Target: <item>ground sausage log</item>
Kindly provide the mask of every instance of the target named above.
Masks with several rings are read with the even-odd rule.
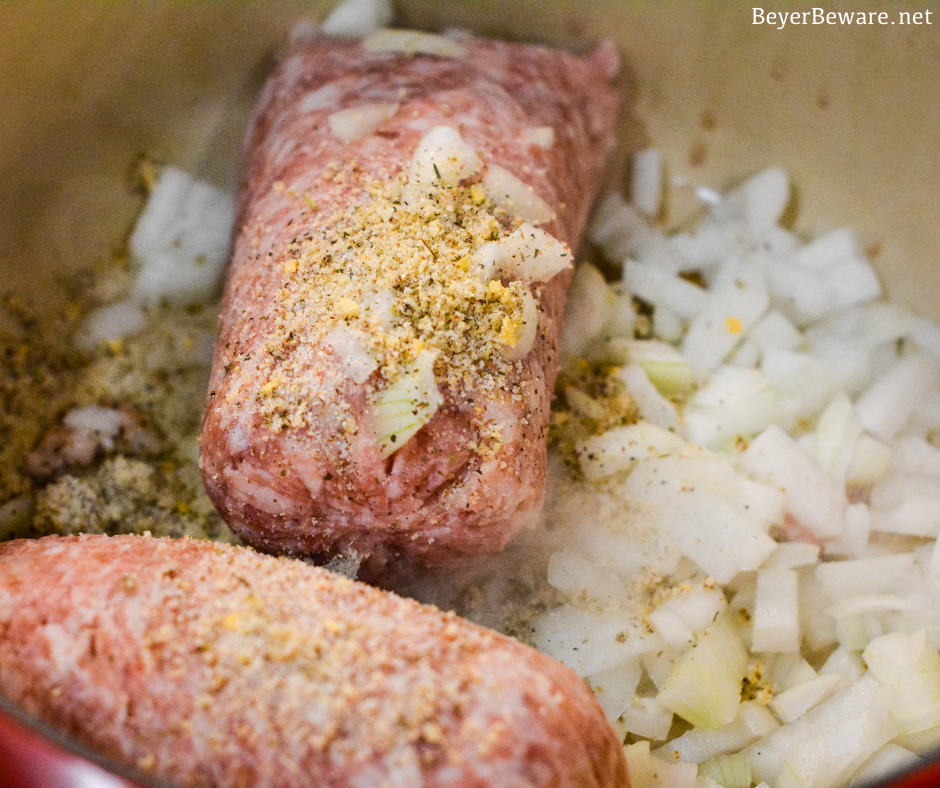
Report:
[[[389,786],[612,788],[628,785],[622,748],[587,687],[572,671],[523,645],[458,618],[298,561],[260,555],[250,550],[205,542],[130,536],[78,536],[15,541],[0,545],[0,691],[25,709],[106,754],[183,786],[316,786],[354,788]]]
[[[615,54],[606,46],[583,58],[539,47],[482,40],[465,41],[385,31],[363,42],[303,41],[285,58],[264,89],[246,144],[239,211],[201,440],[201,466],[209,495],[233,530],[260,550],[330,557],[350,550],[365,557],[369,576],[380,576],[390,561],[445,565],[502,549],[519,530],[536,519],[543,500],[550,398],[558,365],[560,323],[570,264],[612,141],[617,100],[608,82],[617,67]]]

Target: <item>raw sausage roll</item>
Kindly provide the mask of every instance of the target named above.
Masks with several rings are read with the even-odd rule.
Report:
[[[263,556],[246,549],[201,542],[130,536],[82,536],[21,540],[0,545],[0,691],[29,711],[100,751],[181,786],[379,788],[383,786],[486,788],[592,788],[627,786],[623,749],[586,686],[568,669],[521,644],[455,617],[295,560]]]
[[[561,314],[572,258],[612,141],[617,100],[608,83],[617,66],[616,54],[604,46],[585,58],[534,46],[482,40],[464,41],[386,29],[361,42],[309,41],[284,59],[264,90],[246,145],[240,205],[201,440],[201,465],[209,494],[232,529],[260,550],[330,557],[350,550],[366,558],[367,575],[378,576],[392,559],[438,566],[501,550],[540,510],[544,492],[547,422],[557,363]]]

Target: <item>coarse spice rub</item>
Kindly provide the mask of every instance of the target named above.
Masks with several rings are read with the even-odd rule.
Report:
[[[394,381],[425,349],[435,352],[435,379],[455,396],[505,389],[512,362],[504,358],[503,349],[516,346],[524,321],[525,282],[482,278],[471,256],[486,242],[498,240],[523,222],[488,199],[480,184],[440,188],[410,210],[400,201],[401,175],[389,187],[381,183],[364,187],[368,197],[363,204],[336,212],[318,236],[293,239],[282,264],[284,283],[275,298],[274,324],[263,349],[270,357],[266,378],[258,393],[266,426],[276,430],[309,426],[312,412],[308,404],[318,393],[289,351],[299,345],[336,345],[339,341],[362,357],[365,370],[375,364],[379,374],[368,381],[368,392]],[[347,417],[342,424],[344,433],[357,431],[355,420]],[[348,401],[336,405],[348,412]]]
[[[374,50],[362,44],[314,39],[295,42],[265,87],[246,141],[236,226],[201,437],[201,468],[209,495],[235,534],[263,551],[313,556],[317,561],[356,554],[365,560],[359,577],[383,581],[412,565],[453,565],[497,552],[539,516],[544,493],[549,412],[558,359],[564,295],[571,275],[569,249],[576,247],[614,139],[616,54],[606,46],[583,58],[540,47],[476,39],[448,49],[454,56]],[[435,140],[445,157],[421,158]]]

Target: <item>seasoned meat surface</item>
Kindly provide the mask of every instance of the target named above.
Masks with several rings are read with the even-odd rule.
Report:
[[[233,531],[260,550],[327,557],[352,552],[366,558],[364,577],[379,578],[395,563],[453,564],[502,549],[518,531],[536,519],[543,500],[550,398],[558,365],[560,323],[570,266],[543,281],[503,270],[475,280],[480,245],[526,231],[521,208],[481,189],[495,173],[510,173],[552,214],[539,228],[558,246],[576,247],[612,140],[617,101],[609,84],[617,59],[606,47],[584,58],[536,46],[479,40],[459,45],[459,56],[373,51],[359,43],[315,40],[300,44],[283,60],[263,92],[246,144],[238,217],[201,440],[201,465],[208,492]],[[453,131],[480,159],[464,177],[408,209],[408,190],[417,188],[413,162],[426,135],[442,126]],[[378,440],[382,410],[375,403],[430,358],[437,390],[415,394],[414,419],[433,413],[414,435]],[[508,352],[520,334],[537,319],[532,347],[518,358]]]
[[[182,786],[316,786],[354,788],[397,786],[612,788],[628,785],[622,748],[587,687],[571,671],[519,643],[439,611],[291,559],[279,559],[220,544],[130,536],[78,536],[15,541],[0,545],[0,691],[25,709],[106,754]]]

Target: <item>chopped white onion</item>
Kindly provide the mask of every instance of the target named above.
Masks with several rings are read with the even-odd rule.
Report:
[[[395,115],[399,107],[398,103],[371,103],[348,108],[332,114],[328,118],[328,123],[333,134],[343,142],[348,143],[362,139],[370,135],[386,121]]]
[[[128,425],[129,420],[126,415],[114,409],[95,406],[72,409],[63,419],[63,423],[69,428],[94,434],[102,446],[107,450],[111,450],[114,444],[114,440],[122,428]]]
[[[428,195],[442,188],[455,187],[462,180],[479,173],[482,167],[482,163],[476,151],[467,143],[456,129],[449,126],[436,126],[426,133],[419,142],[408,168],[408,182],[403,190],[402,197],[406,205],[415,205]]]
[[[708,303],[702,312],[695,317],[682,344],[682,351],[700,380],[715,370],[746,333],[762,316],[767,309],[769,301],[765,280],[760,271],[739,261],[731,261],[723,267],[708,295]]]
[[[789,199],[790,188],[787,173],[779,168],[770,168],[751,177],[743,184],[726,195],[713,210],[715,216],[724,220],[744,220],[755,238],[760,237],[778,222]]]
[[[864,676],[854,683],[792,722],[753,744],[746,751],[754,777],[777,786],[805,786],[809,788],[821,788],[839,782],[840,777],[847,777],[864,761],[900,732],[900,726],[890,715],[890,691],[880,685],[870,676]]]
[[[482,180],[484,190],[491,200],[510,214],[518,217],[532,225],[538,225],[552,221],[554,215],[549,205],[535,192],[533,188],[504,168],[490,163]]]
[[[633,158],[632,179],[632,202],[640,212],[649,217],[655,217],[659,211],[662,188],[662,157],[659,150],[650,148],[636,153]]]
[[[735,630],[725,616],[720,618],[700,636],[696,646],[685,653],[657,697],[660,703],[696,726],[707,729],[717,729],[732,722],[738,714],[741,683],[746,671],[747,654]]]
[[[894,691],[891,706],[892,715],[903,724],[905,733],[916,733],[940,725],[940,656],[934,646],[926,642],[925,634],[923,630],[912,634],[893,633],[871,640],[862,655],[871,675],[881,683]]]
[[[163,299],[182,304],[197,303],[213,295],[217,288],[227,258],[235,212],[233,195],[210,184],[195,179],[175,167],[168,167],[163,170],[130,238],[130,253],[138,267],[134,289],[135,300],[145,303],[156,303]]]
[[[526,130],[523,135],[523,143],[527,145],[533,145],[547,150],[553,146],[555,137],[554,129],[549,126],[544,126],[540,127],[532,127]]]
[[[663,397],[647,376],[643,368],[639,365],[631,364],[621,370],[617,375],[625,386],[627,392],[634,400],[640,417],[665,429],[675,429],[679,423],[678,413],[675,405]]]
[[[921,354],[900,359],[859,398],[856,407],[862,423],[866,430],[882,440],[890,440],[898,433],[910,416],[919,400],[930,391],[940,388],[940,373],[936,364]]]
[[[366,36],[390,24],[393,16],[391,0],[345,0],[333,10],[321,26],[322,31],[326,36],[353,38]]]
[[[743,456],[744,467],[753,478],[784,490],[789,510],[800,523],[819,537],[837,536],[842,532],[844,512],[846,504],[844,492],[829,480],[814,459],[801,450],[793,439],[776,426],[770,426],[753,441]]]
[[[752,650],[756,652],[799,652],[800,641],[797,573],[791,569],[765,569],[757,571],[757,594],[753,617]]]
[[[797,567],[811,565],[817,563],[820,551],[820,545],[805,542],[781,542],[761,567],[767,569],[792,569]]]
[[[373,398],[371,405],[372,428],[383,456],[388,456],[400,448],[431,419],[443,400],[437,386],[434,374],[434,354],[426,350],[419,353],[414,363],[386,388]]]
[[[134,334],[144,327],[146,318],[140,307],[131,301],[127,301],[98,309],[90,314],[83,322],[76,336],[78,346],[86,350],[94,350],[103,342],[114,342]]]
[[[538,330],[539,312],[535,299],[529,290],[525,290],[522,297],[522,310],[521,323],[515,326],[515,332],[512,344],[506,344],[501,349],[502,354],[508,361],[516,361],[522,359],[530,352],[534,345]]]
[[[575,356],[582,355],[591,340],[599,334],[609,320],[611,311],[615,304],[616,295],[607,284],[601,272],[591,264],[580,264],[575,269],[565,308],[565,318],[566,328],[562,339],[565,353]]]
[[[680,760],[687,763],[701,763],[717,756],[737,751],[746,747],[758,739],[774,732],[780,725],[766,708],[753,701],[745,701],[740,704],[737,715],[731,723],[713,730],[695,729],[688,731],[656,750],[655,754],[667,761]]]
[[[370,354],[363,338],[357,333],[344,324],[339,324],[324,336],[324,344],[329,347],[339,359],[345,375],[356,384],[363,384],[378,366],[378,361]]]
[[[753,784],[750,767],[747,757],[744,753],[735,753],[720,756],[700,764],[699,775],[711,778],[719,785],[725,788],[750,788]]]
[[[586,676],[623,665],[644,653],[661,649],[664,644],[658,636],[646,635],[644,625],[638,617],[627,614],[605,615],[585,612],[569,605],[563,605],[537,618],[533,623],[533,641],[537,648],[573,670],[580,676]],[[585,643],[590,643],[592,648],[584,648]]]
[[[771,703],[771,708],[780,720],[784,724],[792,722],[829,697],[837,691],[841,683],[841,677],[833,674],[815,676],[807,681],[793,686],[776,695]]]
[[[697,788],[697,767],[693,764],[664,761],[650,755],[650,741],[640,741],[624,747],[624,752],[630,777],[630,784],[634,786],[659,786],[671,788]],[[637,733],[643,737],[648,734]],[[655,736],[648,736],[655,740]],[[671,722],[671,712],[669,718]]]
[[[641,460],[653,457],[662,457],[678,451],[685,446],[685,442],[673,433],[653,424],[641,421],[635,424],[615,428],[600,435],[592,437],[576,448],[582,472],[588,480],[598,480],[631,468]]]
[[[601,707],[610,721],[615,722],[629,707],[642,675],[642,669],[639,661],[635,660],[613,668],[593,674],[587,678],[588,683],[594,692]]]
[[[462,58],[466,56],[468,52],[467,47],[451,38],[412,30],[386,28],[376,31],[363,40],[362,45],[363,49],[369,52],[399,52],[410,55],[417,54],[427,54],[445,57]]]
[[[815,572],[827,597],[832,600],[865,594],[892,593],[903,589],[905,580],[910,577],[914,569],[916,557],[912,552],[844,561],[822,563],[817,566]]]
[[[894,743],[888,743],[868,759],[853,775],[848,785],[853,787],[878,783],[906,769],[911,769],[923,763],[923,759],[914,753]]]
[[[634,697],[630,704],[621,716],[620,725],[624,732],[646,737],[655,741],[665,740],[672,725],[673,717],[673,712],[665,707],[655,698]]]
[[[474,268],[485,282],[491,279],[495,273],[502,272],[511,279],[527,282],[545,282],[561,271],[572,266],[573,256],[569,247],[544,231],[525,222],[515,230],[499,240],[486,243],[472,255]]]

